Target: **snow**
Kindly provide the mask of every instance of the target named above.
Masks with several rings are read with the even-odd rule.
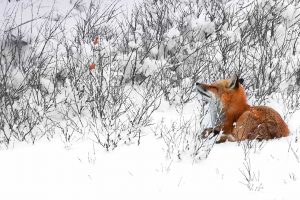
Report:
[[[0,137],[0,168],[1,176],[0,183],[1,199],[10,200],[35,200],[46,199],[78,200],[85,199],[94,200],[105,199],[110,200],[129,199],[133,200],[140,199],[226,199],[235,200],[239,199],[284,200],[294,200],[299,199],[300,193],[300,130],[300,111],[296,110],[286,118],[291,133],[289,137],[260,142],[256,141],[247,141],[239,143],[226,143],[215,145],[213,140],[206,141],[196,157],[193,153],[193,143],[188,143],[191,147],[187,151],[185,141],[192,142],[196,133],[209,123],[210,116],[206,114],[200,126],[200,103],[195,99],[182,107],[177,104],[172,105],[163,99],[158,110],[154,112],[152,117],[154,126],[142,130],[141,144],[119,144],[118,148],[108,152],[90,136],[76,138],[70,141],[65,141],[64,134],[72,134],[69,128],[71,122],[64,121],[64,112],[69,113],[73,123],[87,128],[90,121],[84,116],[81,123],[76,117],[72,107],[59,107],[54,110],[47,110],[49,119],[60,124],[54,131],[56,135],[45,137],[33,144],[22,142],[17,142],[6,148]],[[150,50],[151,56],[144,59],[140,69],[145,76],[151,76],[164,67],[169,66],[168,61],[162,58],[158,60],[154,59],[156,55],[161,55],[165,44],[168,50],[176,48],[181,32],[174,26],[164,34],[169,40],[163,45],[154,47]],[[95,49],[101,49],[101,53],[108,55],[113,50],[112,41],[100,37],[99,44],[93,46],[91,41],[81,41],[82,52],[87,61],[92,61]],[[203,11],[197,18],[191,18],[190,24],[192,29],[211,34],[215,32],[215,25]],[[77,100],[71,86],[71,80],[66,78],[64,85],[55,97],[57,102],[69,102]],[[266,104],[278,111],[281,115],[286,117],[288,112],[284,97],[274,94]],[[67,13],[75,1],[55,1],[53,21]],[[241,30],[237,27],[232,27],[226,22],[221,29],[231,42],[240,40]],[[75,24],[74,16],[86,9],[87,2],[82,2],[67,20],[65,33],[67,37],[73,37],[72,29],[67,29]],[[278,46],[282,46],[285,41],[286,30],[285,23],[276,27],[275,35]],[[21,86],[25,78],[20,69],[12,69],[13,80],[11,84],[16,88]],[[41,88],[51,93],[54,91],[54,82],[47,77],[40,77]],[[282,16],[291,22],[297,15],[295,6],[289,4]],[[42,1],[39,11],[34,6],[32,10],[42,16],[49,11],[53,2]],[[142,38],[129,38],[128,46],[133,49],[141,48]],[[129,13],[134,5],[142,0],[133,0],[129,1],[121,0],[122,9],[127,9]],[[31,9],[24,11],[22,19],[16,19],[17,24],[31,19]],[[33,35],[38,33],[39,19],[32,24],[23,27],[27,31],[33,26]],[[190,77],[182,79],[182,87],[192,87],[194,81]],[[142,94],[133,92],[133,103],[142,101]],[[195,128],[184,134],[179,127],[185,124]],[[126,63],[130,61],[129,53],[116,56]],[[10,132],[10,127],[5,123],[2,129],[0,120],[0,130],[6,133]],[[0,14],[7,6],[9,1],[1,0]],[[41,116],[45,114],[42,106],[36,106],[36,112]],[[48,128],[42,123],[36,131],[47,132]],[[220,50],[215,55],[217,61],[221,62],[223,57]],[[169,91],[173,94],[178,94],[178,88],[174,87]],[[173,137],[167,138],[168,131],[176,133]],[[283,91],[288,87],[288,83],[281,86]],[[104,74],[105,79],[109,81],[110,75]],[[86,128],[85,132],[98,131]],[[180,102],[179,97],[175,95],[176,102]],[[78,51],[75,47],[71,46],[73,52]],[[288,70],[292,73],[294,69],[290,66]],[[110,0],[103,3],[107,4],[114,2]],[[297,52],[299,54],[300,45],[298,43]],[[136,90],[144,94],[148,91]],[[101,122],[95,128],[101,128]],[[3,19],[1,14],[0,21],[1,25]],[[26,36],[26,42],[31,39]],[[199,48],[202,43],[198,40]],[[31,98],[29,104],[34,103]],[[133,59],[137,54],[132,54]],[[94,75],[99,72],[93,71]],[[274,58],[273,63],[277,62]],[[30,5],[25,3],[21,5]]]
[[[54,84],[51,82],[52,81],[46,78],[41,78],[40,81],[42,85],[43,89],[50,93],[52,93],[54,90]]]
[[[156,60],[149,58],[145,58],[144,62],[141,69],[145,74],[147,76],[151,75],[157,71],[157,70],[166,65],[166,61],[164,60]]]
[[[197,18],[195,18],[191,19],[191,27],[195,30],[201,30],[206,33],[210,34],[214,32],[215,30],[215,24],[208,19],[206,18],[208,18],[204,13],[200,13],[202,14]]]
[[[12,73],[13,80],[11,84],[16,88],[20,87],[22,84],[25,78],[20,70],[16,69],[14,69],[13,68]]]
[[[285,10],[282,14],[282,16],[288,20],[292,20],[294,16],[295,10],[295,6],[291,4],[287,6]]]
[[[235,27],[232,27],[233,31],[227,30],[226,32],[225,30],[224,36],[230,38],[228,39],[232,42],[239,41],[241,40],[240,32],[239,28]]]
[[[214,146],[207,159],[195,160],[185,154],[180,161],[177,157],[168,158],[166,154],[166,145],[162,139],[148,131],[147,135],[143,137],[140,145],[124,145],[111,152],[107,152],[96,143],[90,140],[82,140],[68,144],[56,138],[50,141],[43,141],[33,146],[25,144],[16,145],[14,149],[0,150],[0,157],[1,161],[0,170],[2,172],[0,185],[2,198],[8,200],[25,199],[23,200],[50,199],[78,200],[83,199],[141,199],[179,199],[188,198],[195,199],[199,198],[220,199],[269,199],[286,199],[290,200],[297,199],[300,194],[299,188],[300,180],[299,141],[295,140],[299,136],[299,132],[285,138],[262,142],[253,141],[252,143],[226,143]],[[162,110],[155,115],[156,120],[163,118],[167,124],[178,120],[179,115],[175,107],[163,104]],[[254,191],[249,191],[242,174],[245,170],[246,155],[250,157],[251,172],[256,178],[252,180],[250,184]],[[183,114],[187,117],[194,113],[193,108],[198,103],[194,101],[186,106]],[[299,130],[300,124],[296,119],[300,117],[298,112],[290,122]],[[246,145],[253,145],[249,150]],[[244,154],[245,149],[250,152]]]
[[[176,47],[178,40],[177,42],[177,38],[180,36],[180,32],[176,27],[172,27],[172,28],[168,30],[165,34],[165,37],[168,38],[167,45],[167,49],[170,50],[171,50]]]
[[[139,46],[139,44],[134,41],[130,41],[128,44],[129,47],[133,49],[137,49]]]
[[[150,53],[154,56],[156,56],[158,53],[158,48],[157,47],[153,47],[150,51]],[[300,46],[300,45],[299,44],[299,46]]]
[[[171,38],[169,39],[175,38],[180,36],[180,32],[176,27],[172,27],[174,28],[169,29],[167,33],[166,34],[165,33],[166,37]]]
[[[298,111],[294,112],[289,120],[289,128],[291,132],[295,133],[299,132],[300,126],[299,120],[300,118],[300,110],[296,110]]]
[[[176,43],[177,44],[175,40],[173,39],[172,39],[168,41],[167,44],[167,49],[170,50],[171,50],[176,47]]]
[[[280,24],[277,28],[276,31],[275,36],[276,34],[277,44],[279,47],[283,45],[285,40],[286,28],[285,29],[284,25]]]

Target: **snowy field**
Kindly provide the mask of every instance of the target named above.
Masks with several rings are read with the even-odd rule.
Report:
[[[44,111],[48,104],[39,104],[30,92],[24,93],[30,102],[36,106],[36,111],[30,115],[45,116],[31,133],[19,138],[19,133],[10,137],[10,144],[5,131],[20,130],[19,126],[11,128],[0,120],[0,200],[101,200],[174,199],[287,200],[298,200],[300,196],[300,104],[293,104],[293,99],[299,97],[299,87],[289,93],[291,85],[295,86],[295,72],[299,69],[300,45],[294,37],[292,41],[296,40],[296,53],[285,60],[279,58],[270,62],[278,63],[277,67],[283,64],[286,75],[279,89],[269,95],[262,101],[256,101],[254,93],[261,91],[247,87],[252,92],[248,102],[264,104],[273,108],[282,115],[290,128],[290,136],[283,138],[266,141],[246,141],[238,143],[230,143],[214,144],[214,141],[195,141],[202,128],[208,125],[210,117],[205,111],[207,107],[195,94],[194,90],[190,89],[192,98],[185,103],[180,103],[186,88],[193,88],[194,83],[192,79],[183,79],[182,92],[176,93],[174,87],[168,94],[175,96],[173,101],[163,98],[153,101],[153,105],[159,105],[151,114],[150,120],[141,125],[133,126],[132,132],[138,134],[131,138],[126,139],[127,130],[120,129],[120,134],[113,139],[116,143],[101,143],[102,139],[96,132],[102,130],[92,118],[85,106],[78,116],[72,104],[73,100],[79,105],[77,97],[74,93],[72,79],[66,81],[56,96],[59,102],[54,108]],[[22,40],[29,43],[36,37],[40,37],[39,32],[32,27],[43,25],[43,21],[34,19],[34,24],[28,21],[33,19],[33,12],[38,16],[42,16],[52,10],[53,21],[58,21],[72,9],[75,1],[68,0],[52,2],[35,0],[22,4],[26,0],[14,1],[0,0],[0,23],[1,37],[6,34],[7,14],[15,10],[20,16],[16,17],[14,25],[22,25],[27,34],[22,35]],[[72,10],[64,22],[64,29],[49,39],[51,46],[44,49],[58,48],[56,57],[65,53],[60,44],[73,38],[75,27],[80,19],[79,15],[88,4],[87,0]],[[122,91],[130,101],[122,100],[135,109],[142,105],[139,111],[143,111],[143,105],[148,106],[147,98],[151,101],[152,96],[147,96],[151,84],[146,89],[139,85],[132,89],[127,86]],[[160,58],[162,49],[155,47],[149,50],[150,54],[143,62],[141,69],[145,75],[152,74],[170,60]],[[125,16],[130,16],[134,3],[143,0],[122,0],[117,3],[124,15],[118,15],[113,23],[108,22],[103,25],[113,27],[126,20]],[[40,77],[41,94],[51,103],[53,98],[50,94],[55,93],[57,85],[52,82],[51,75]],[[295,3],[291,6],[285,6],[282,16],[290,26],[299,22],[299,5]],[[81,56],[86,66],[97,58],[96,51],[99,46],[91,43],[82,43],[84,51]],[[197,20],[191,20],[192,27],[204,27],[206,32],[199,37],[203,39],[208,33],[213,35],[215,27],[201,14]],[[169,39],[165,47],[171,52],[176,45],[176,39],[181,33],[175,28],[171,28],[163,35]],[[10,87],[20,88],[27,78],[21,70],[14,70]],[[239,40],[238,28],[226,31],[223,25],[225,37],[231,41]],[[283,34],[284,28],[279,25],[276,33],[278,37],[276,41],[282,51],[285,41]],[[129,36],[128,49],[138,49],[142,39]],[[136,52],[115,56],[134,64],[133,57],[142,52],[136,50]],[[100,40],[106,46],[98,52],[105,54],[112,45],[110,40]],[[266,73],[273,79],[284,70],[279,67],[279,71],[268,69]],[[220,60],[221,53],[211,52],[213,59]],[[251,81],[251,72],[246,71],[246,83]],[[19,29],[12,26],[11,34],[18,35]],[[188,48],[183,51],[192,56],[196,52]],[[120,124],[129,116],[120,114]],[[103,8],[115,1],[104,0]],[[16,110],[23,105],[22,103],[11,106]],[[22,50],[30,53],[32,49],[25,46]],[[103,76],[110,80],[111,71]],[[49,71],[55,65],[49,61]],[[46,45],[46,37],[39,42]],[[35,47],[44,50],[43,45]],[[74,128],[72,133],[68,132],[69,128]],[[236,5],[238,1],[228,1]],[[58,65],[66,61],[61,59]],[[91,71],[95,77],[98,73]],[[257,52],[250,56],[258,56]],[[74,52],[76,59],[80,57]],[[115,109],[110,107],[112,114]],[[129,73],[124,70],[124,76]],[[88,98],[82,97],[88,103]],[[52,129],[52,124],[58,125]],[[70,48],[74,48],[70,41]],[[58,66],[55,70],[62,70]],[[200,80],[205,80],[209,75]],[[251,9],[245,5],[245,9]],[[187,60],[190,56],[182,59]],[[176,19],[177,14],[173,13]],[[202,145],[197,149],[197,145]]]
[[[123,146],[111,152],[106,152],[98,148],[91,141],[80,141],[67,147],[61,140],[54,140],[50,142],[40,142],[35,145],[16,146],[12,149],[0,151],[1,165],[0,164],[1,175],[0,187],[2,199],[27,199],[33,200],[38,199],[134,199],[182,199],[186,198],[197,199],[242,199],[283,200],[281,199],[294,200],[299,199],[300,191],[300,165],[299,134],[294,134],[289,137],[266,142],[254,142],[252,148],[248,149],[246,144],[228,143],[215,145],[207,159],[199,160],[194,160],[187,156],[180,160],[173,158],[168,158],[166,154],[166,146],[162,139],[156,136],[151,132],[147,132],[140,145]],[[168,113],[177,113],[173,108],[168,108],[169,112],[164,112],[161,117],[167,118]],[[295,116],[294,123],[289,125],[297,125],[299,130],[299,116]],[[243,174],[250,178],[249,183]],[[192,112],[191,107],[188,111]]]
[[[144,137],[140,145],[122,146],[110,153],[98,148],[91,141],[78,141],[71,146],[67,146],[59,140],[54,140],[50,142],[40,142],[35,145],[18,145],[12,149],[0,151],[1,164],[0,168],[1,172],[1,195],[3,199],[120,199],[181,199],[186,198],[197,199],[201,198],[210,199],[279,199],[298,199],[300,194],[300,165],[299,134],[294,134],[289,137],[266,142],[253,142],[253,146],[250,150],[246,144],[226,143],[214,146],[207,159],[199,160],[194,160],[187,156],[180,160],[173,158],[168,158],[166,154],[166,146],[163,140],[149,131]],[[173,114],[177,112],[171,107],[162,113],[161,117],[167,118],[168,113]],[[294,121],[290,126],[300,125],[299,116],[295,116]],[[243,174],[252,179],[247,181]],[[191,105],[187,112],[193,112]],[[248,171],[251,175],[247,175]]]

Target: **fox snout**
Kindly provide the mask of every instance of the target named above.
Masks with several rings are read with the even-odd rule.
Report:
[[[196,88],[199,93],[206,98],[209,99],[211,98],[211,94],[210,93],[205,86],[206,85],[196,82]]]

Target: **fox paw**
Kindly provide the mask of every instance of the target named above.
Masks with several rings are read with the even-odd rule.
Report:
[[[237,140],[230,134],[226,135],[225,134],[221,134],[221,136],[220,134],[216,140],[216,144],[224,143],[224,142],[228,141],[233,142]]]
[[[203,130],[203,131],[199,137],[199,139],[205,139],[209,137],[209,136],[213,137],[219,134],[221,132],[213,128],[207,128]]]
[[[209,135],[213,132],[213,128],[207,128],[205,129],[204,129],[200,136],[202,140],[203,139],[208,138]]]

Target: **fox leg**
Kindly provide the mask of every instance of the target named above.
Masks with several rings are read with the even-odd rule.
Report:
[[[271,121],[267,121],[265,122],[260,124],[255,128],[253,132],[249,134],[247,139],[254,140],[252,139],[256,139],[260,141],[262,140],[266,140],[275,138],[276,132],[278,129],[277,124],[275,122]]]

